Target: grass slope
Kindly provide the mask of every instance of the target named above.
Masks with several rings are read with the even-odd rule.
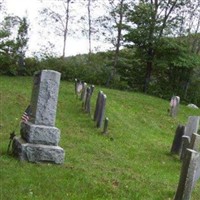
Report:
[[[42,164],[33,164],[25,162],[20,162],[14,158],[6,154],[9,138],[9,134],[16,128],[18,136],[19,134],[19,122],[21,115],[30,101],[32,85],[32,78],[26,77],[15,78],[0,76],[0,119],[0,200],[22,200],[27,199],[42,200],[46,199],[51,200],[63,200],[67,199],[90,200],[110,199],[123,200],[168,200],[173,199],[178,183],[181,164],[178,158],[169,154],[175,130],[178,124],[186,124],[189,115],[200,115],[200,110],[193,110],[181,105],[179,114],[177,118],[173,119],[167,115],[167,110],[169,102],[161,99],[141,94],[125,92],[114,90],[102,89],[107,96],[107,101],[106,114],[109,118],[109,137],[102,136],[101,129],[96,129],[92,117],[84,113],[81,108],[81,102],[75,98],[74,91],[74,84],[67,82],[61,82],[58,105],[56,127],[61,128],[61,140],[59,145],[65,149],[66,156],[64,165]],[[97,95],[100,88],[96,88],[92,98],[92,112],[93,114]],[[197,185],[191,199],[198,200],[200,195],[199,189],[200,184]]]

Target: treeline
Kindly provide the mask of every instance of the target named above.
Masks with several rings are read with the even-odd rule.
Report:
[[[10,64],[10,62],[4,63],[0,62],[0,73],[5,75],[20,76],[32,76],[35,71],[46,69],[56,70],[62,73],[62,80],[73,81],[76,77],[88,83],[94,84],[116,89],[132,91],[143,92],[144,80],[146,69],[145,63],[137,57],[137,53],[135,49],[130,49],[126,48],[121,50],[116,69],[113,72],[113,59],[115,52],[111,51],[105,52],[101,52],[94,54],[87,54],[68,57],[64,59],[50,56],[41,59],[33,58],[26,58],[23,63],[19,64],[18,62]],[[189,103],[194,103],[200,106],[200,68],[198,67],[193,68],[191,64],[198,64],[200,57],[193,58],[193,63],[190,59],[190,68],[187,65],[189,61],[187,61],[189,54],[182,52],[177,59],[171,59],[169,55],[168,56],[164,55],[160,52],[160,57],[155,60],[155,68],[146,94],[154,95],[166,99],[170,99],[172,95],[177,95],[181,97],[182,102]],[[178,54],[178,49],[168,51],[163,49],[164,53],[169,52],[173,58],[173,54]]]
[[[138,91],[168,99],[173,95],[177,95],[181,97],[181,102],[188,102],[200,105],[200,31],[200,1],[192,1],[173,0],[165,1],[161,0],[155,1],[105,0],[105,4],[101,1],[93,1],[89,0],[81,2],[76,0],[70,1],[59,0],[51,3],[40,12],[40,16],[47,30],[51,30],[63,39],[63,54],[58,57],[53,56],[53,48],[48,48],[39,55],[39,58],[27,58],[25,57],[28,46],[29,34],[28,36],[29,24],[27,18],[20,18],[16,16],[5,16],[0,24],[0,74],[11,75],[32,75],[34,71],[42,69],[53,69],[61,72],[64,80],[70,81],[78,78],[89,83],[125,90]],[[69,57],[65,58],[65,50],[70,47],[67,42],[67,38],[71,35],[84,36],[88,39],[88,54]],[[92,45],[95,40],[112,44],[112,51],[93,53]],[[77,6],[83,8],[88,11],[82,15],[77,14]],[[103,15],[97,16],[93,13],[101,8],[106,12]],[[52,37],[54,41],[48,41],[51,43],[57,40]],[[4,10],[3,9],[0,3],[0,10]]]

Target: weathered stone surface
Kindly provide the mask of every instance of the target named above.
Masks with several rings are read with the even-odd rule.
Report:
[[[94,115],[94,121],[97,121],[100,110],[100,104],[103,93],[102,91],[99,91],[98,96],[96,101],[96,105]]]
[[[180,102],[180,97],[178,96],[174,96],[171,98],[170,105],[170,114],[172,117],[176,117],[177,115]]]
[[[31,105],[32,115],[30,121],[35,124],[39,125],[43,125],[54,126],[55,124],[56,113],[57,105],[57,101],[59,89],[60,79],[60,73],[52,70],[43,70],[43,71],[36,73],[34,77],[34,81],[31,100]]]
[[[100,99],[100,108],[97,118],[97,128],[100,128],[102,126],[105,113],[106,102],[107,96],[104,94],[103,94]]]
[[[199,109],[199,107],[194,104],[188,104],[187,107],[197,109]]]
[[[91,96],[92,90],[91,92],[91,87],[88,87],[87,90],[86,98],[84,107],[85,111],[85,112],[90,114],[91,110]]]
[[[83,101],[83,107],[86,99],[87,91],[87,83],[83,83],[82,87],[81,98],[82,103]]]
[[[186,154],[187,148],[189,148],[190,142],[190,137],[185,135],[182,136],[182,142],[181,140],[182,146],[180,156],[180,160],[183,160],[184,159]]]
[[[26,140],[29,143],[38,144],[53,145],[57,146],[59,142],[60,138],[60,131],[58,128],[49,126],[40,125],[36,125],[29,122],[27,122],[21,124],[21,134],[22,138]]]
[[[182,137],[184,134],[185,126],[181,125],[178,125],[178,126],[175,133],[174,139],[172,145],[171,150],[170,152],[174,154],[179,154],[181,151]]]
[[[13,141],[13,154],[18,157],[21,161],[38,162],[51,162],[57,164],[62,164],[64,161],[65,153],[63,149],[61,147],[48,145],[34,144],[27,143],[21,138],[15,137]]]
[[[188,118],[188,122],[185,128],[185,133],[184,135],[191,137],[193,133],[197,133],[199,128],[200,118],[199,116],[191,116]]]
[[[108,124],[109,120],[107,116],[104,121],[104,123],[103,134],[106,134],[104,135],[108,134]]]
[[[30,121],[21,123],[21,138],[15,138],[13,144],[13,150],[14,154],[18,156],[20,160],[26,160],[32,162],[51,162],[59,164],[63,162],[65,153],[62,148],[57,146],[59,142],[60,138],[60,131],[58,128],[54,127],[55,123],[57,105],[57,101],[60,81],[60,73],[55,71],[49,70],[43,70],[43,71],[36,73],[34,77],[34,82],[31,101],[30,105],[31,111]]]
[[[189,148],[194,150],[198,152],[200,152],[200,135],[196,133],[193,133],[191,137],[191,141],[190,142]]]
[[[199,159],[199,153],[193,150],[189,149],[187,149],[185,158],[184,158],[181,170],[181,172],[178,187],[175,195],[174,200],[188,200],[191,198],[192,190],[194,186],[195,180],[195,176],[197,164],[197,162]]]

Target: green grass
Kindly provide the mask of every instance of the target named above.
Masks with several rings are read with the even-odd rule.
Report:
[[[178,117],[174,119],[168,116],[167,111],[170,102],[161,99],[137,93],[124,92],[116,90],[111,90],[103,88],[96,88],[92,98],[92,112],[93,114],[98,91],[102,89],[107,96],[106,115],[109,119],[109,136],[102,136],[102,129],[96,129],[91,116],[83,112],[81,108],[81,102],[74,96],[74,87],[73,83],[65,82],[61,82],[57,112],[56,125],[61,131],[61,140],[59,144],[64,149],[66,154],[64,165],[42,164],[34,164],[26,162],[21,162],[6,154],[9,139],[9,135],[15,128],[19,136],[19,122],[21,115],[30,101],[32,86],[32,78],[26,77],[19,77],[17,78],[0,76],[0,200],[23,200],[27,199],[42,200],[75,200],[98,200],[102,199],[111,200],[172,200],[176,191],[178,183],[181,165],[178,157],[169,154],[174,135],[175,130],[178,124],[186,124],[188,116],[196,115],[200,115],[200,111],[187,108],[181,104]],[[198,182],[192,195],[192,200],[199,200],[200,192]]]

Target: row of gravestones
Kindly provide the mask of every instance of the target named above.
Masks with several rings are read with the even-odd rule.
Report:
[[[65,153],[63,149],[60,147],[58,145],[60,138],[60,130],[55,127],[56,112],[57,108],[57,103],[60,81],[61,73],[51,70],[44,70],[34,74],[32,94],[30,104],[30,108],[29,121],[21,121],[20,137],[14,136],[12,144],[12,153],[16,156],[21,160],[26,160],[32,162],[50,162],[60,164],[64,162]],[[86,112],[91,113],[91,97],[94,90],[94,86],[88,87],[86,83],[81,84],[76,81],[75,88],[77,96],[81,90],[81,95],[82,105]],[[101,127],[102,125],[105,112],[106,100],[106,95],[100,90],[97,100],[94,118],[97,124],[97,127]],[[104,133],[107,133],[108,119],[106,118],[104,126]]]
[[[182,160],[182,167],[180,175],[179,182],[176,193],[174,199],[175,200],[188,200],[191,198],[192,192],[196,183],[200,176],[200,122],[200,116],[190,116],[186,125],[187,126],[180,125],[177,127],[172,145],[171,149],[171,153],[179,155],[181,160]]]
[[[94,91],[95,86],[94,85],[88,86],[86,85],[88,84],[77,79],[75,79],[75,93],[77,98],[79,98],[82,102],[82,107],[86,113],[91,114],[91,98]],[[107,98],[105,94],[101,91],[99,91],[96,102],[96,104],[93,118],[96,123],[96,127],[99,128],[101,128],[104,122],[103,134],[107,134],[108,124],[108,117],[105,117],[105,121],[104,119],[106,106],[106,100]]]

